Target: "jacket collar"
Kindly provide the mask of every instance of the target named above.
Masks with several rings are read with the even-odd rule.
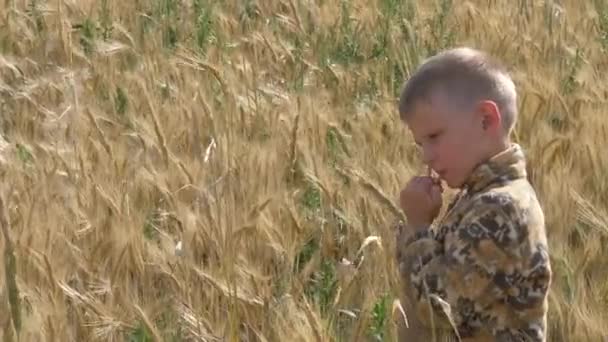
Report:
[[[500,184],[517,179],[527,177],[525,155],[520,145],[512,143],[510,147],[503,151],[495,155],[488,160],[478,165],[469,176],[462,188],[466,189],[467,193],[476,193],[490,185],[495,184]]]

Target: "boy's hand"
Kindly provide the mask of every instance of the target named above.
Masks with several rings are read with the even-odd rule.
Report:
[[[443,189],[439,183],[429,176],[413,177],[406,186],[400,193],[400,205],[408,220],[408,224],[417,228],[422,228],[430,225],[439,214],[442,204],[442,195]]]

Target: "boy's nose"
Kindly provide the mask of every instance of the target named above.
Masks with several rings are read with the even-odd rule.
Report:
[[[426,149],[423,153],[423,162],[427,165],[431,167],[433,167],[434,159],[434,153],[433,155],[430,151],[426,151]]]

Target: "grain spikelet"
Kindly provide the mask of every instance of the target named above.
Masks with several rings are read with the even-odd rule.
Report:
[[[559,156],[560,147],[561,147],[564,140],[564,137],[556,137],[545,144],[542,149],[541,153],[543,161],[543,165],[554,165],[554,164]]]
[[[332,194],[331,193],[327,187],[321,181],[318,177],[317,177],[311,172],[307,170],[302,171],[303,175],[309,183],[315,186],[321,190],[324,194],[328,195]]]
[[[262,40],[264,44],[271,53],[275,62],[278,62],[280,59],[273,45],[271,44],[266,35],[263,35],[258,33],[254,33],[254,37],[255,37],[260,40]]]
[[[381,250],[383,249],[381,239],[379,236],[368,236],[363,242],[357,253],[357,254],[361,254],[364,249],[369,245],[373,243],[375,243]]]
[[[158,115],[155,107],[147,89],[143,82],[140,86],[143,92],[152,116],[155,132],[158,140],[158,144],[162,153],[164,162],[166,167],[168,167],[169,159],[169,152],[168,148],[166,144],[166,140],[164,136],[158,119]]]
[[[217,146],[217,145],[214,138],[212,138],[211,141],[207,147],[205,151],[204,157],[203,159],[204,163],[207,163],[209,160],[212,152]]]
[[[289,4],[290,8],[293,13],[295,20],[297,26],[300,32],[301,33],[305,33],[305,30],[302,24],[302,22],[298,11],[296,5],[295,5],[293,0],[289,0]]]
[[[353,319],[356,319],[357,317],[357,316],[353,311],[349,310],[340,309],[339,308],[338,313],[343,314]]]
[[[152,336],[153,341],[158,342],[162,342],[163,340],[160,334],[153,323],[150,320],[145,313],[141,307],[136,304],[134,307],[139,317],[146,327],[151,334]]]
[[[258,217],[264,210],[272,200],[272,198],[268,198],[266,199],[255,206],[250,210],[249,215],[248,215],[250,220],[254,220],[258,218]]]
[[[189,307],[184,304],[179,303],[177,307],[177,311],[183,323],[186,327],[186,333],[191,337],[198,341],[208,342],[222,341],[219,337],[214,336],[210,331],[210,327],[209,323],[202,319],[197,318],[193,311]]]
[[[176,54],[176,57],[180,60],[178,60],[177,64],[187,66],[194,69],[202,71],[209,71],[213,76],[220,84],[226,95],[229,95],[228,87],[226,83],[221,76],[221,74],[217,67],[195,57],[195,53],[186,54],[186,51],[181,51]]]
[[[405,222],[407,221],[405,216],[401,209],[391,200],[384,193],[381,189],[360,172],[355,171],[347,172],[342,170],[343,174],[350,175],[350,178],[354,178],[358,180],[361,185],[366,189],[371,192],[378,201],[383,204],[397,217]]]
[[[228,298],[232,297],[232,292],[229,287],[213,277],[209,274],[195,267],[195,272],[204,280],[205,280],[209,283],[221,293]],[[263,306],[264,302],[260,299],[249,294],[240,292],[238,287],[236,287],[237,292],[234,294],[237,299],[244,303],[255,306]]]
[[[107,56],[111,56],[118,53],[129,49],[130,48],[126,45],[117,41],[110,41],[108,42],[100,41],[96,43],[96,51],[102,55]]]
[[[137,45],[136,44],[132,36],[124,26],[117,22],[113,22],[115,23],[112,23],[114,29],[121,34],[126,37],[130,44],[130,47],[133,48]]]
[[[409,322],[407,318],[407,316],[399,299],[395,299],[393,302],[392,309],[392,316],[394,321],[395,319],[395,315],[397,311],[401,314],[402,317],[406,327],[409,328]]]
[[[297,33],[299,30],[298,24],[295,21],[295,20],[286,15],[280,14],[276,14],[276,17],[279,23],[282,24],[283,28],[287,31],[294,32],[292,33]],[[285,50],[285,51],[289,56],[290,60],[294,61],[293,56],[289,51],[290,49],[287,48],[284,43],[280,40],[279,43]]]
[[[100,311],[96,307],[96,306],[91,303],[92,299],[80,293],[64,282],[60,281],[58,285],[62,290],[66,296],[73,300],[78,304],[82,304],[91,308],[94,313],[100,314]]]
[[[298,233],[303,233],[304,229],[301,223],[297,213],[296,210],[293,205],[289,205],[288,208],[289,217],[290,217],[292,222]]]
[[[99,185],[96,185],[95,188],[96,193],[101,197],[104,201],[116,214],[121,215],[121,211],[119,207],[114,200],[111,199]]]
[[[5,67],[11,70],[12,71],[14,76],[17,77],[22,77],[24,76],[20,69],[18,68],[16,63],[13,61],[9,61],[9,60],[10,59],[5,56],[0,54],[0,70]],[[14,58],[10,58],[12,60],[14,60]]]
[[[299,110],[295,117],[294,124],[291,134],[291,138],[289,150],[290,152],[289,161],[290,159],[290,170],[292,179],[295,176],[297,159],[297,139],[298,131],[300,120],[300,115]],[[298,101],[299,104],[299,98]]]
[[[457,337],[458,341],[461,341],[461,338],[454,320],[453,317],[450,304],[448,303],[440,297],[434,294],[429,294],[429,296],[431,300],[435,300],[440,306],[446,317],[447,317],[448,321]],[[435,330],[434,328],[433,331]]]
[[[589,201],[581,196],[577,191],[571,190],[571,195],[578,207],[577,216],[579,220],[593,229],[604,235],[608,236],[608,215],[598,209]]]
[[[91,111],[88,107],[85,111],[87,117],[95,129],[95,130],[98,135],[102,145],[107,154],[111,157],[112,161],[114,158],[111,147],[108,142],[105,135],[98,124]]]
[[[172,161],[177,164],[179,168],[190,184],[193,184],[194,182],[194,178],[190,172],[188,170],[182,161],[177,160],[176,158],[172,158]]]
[[[128,329],[128,328],[132,329],[133,328],[111,317],[105,316],[101,316],[96,319],[85,325],[94,329],[92,333],[94,340],[101,341],[116,341],[119,335],[121,330]]]

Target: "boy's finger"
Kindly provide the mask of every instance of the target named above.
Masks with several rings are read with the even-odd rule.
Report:
[[[434,195],[435,194],[441,195],[443,192],[443,188],[441,186],[437,185],[433,185],[431,189],[431,193]]]
[[[428,191],[428,187],[429,183],[426,177],[417,177],[414,179],[412,179],[410,189],[416,191]]]

